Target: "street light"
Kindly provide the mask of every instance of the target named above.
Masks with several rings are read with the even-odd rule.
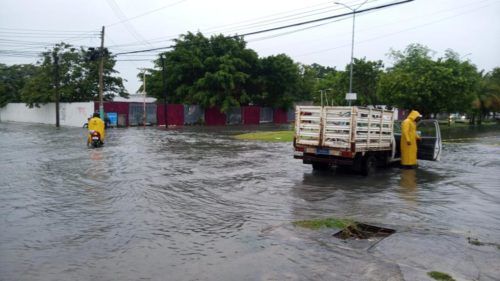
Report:
[[[345,4],[337,2],[333,3],[336,4],[341,5],[348,9],[352,11],[353,16],[352,35],[351,51],[350,70],[349,89],[349,94],[352,94],[352,87],[353,67],[353,56],[354,44],[355,24],[355,15],[357,10],[369,0],[366,0],[354,9],[351,7]],[[349,106],[351,105],[351,101],[349,98]]]

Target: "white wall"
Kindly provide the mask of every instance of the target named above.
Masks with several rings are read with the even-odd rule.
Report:
[[[10,103],[0,109],[0,121],[6,122],[10,121],[15,122],[42,123],[43,124],[55,124],[55,103],[49,103],[44,105],[40,105],[40,109],[36,107],[32,108],[27,107],[24,103]],[[67,126],[82,127],[87,121],[88,117],[90,117],[94,111],[94,102],[82,102],[78,103],[60,103],[60,126]]]

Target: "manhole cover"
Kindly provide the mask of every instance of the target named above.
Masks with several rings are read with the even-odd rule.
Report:
[[[373,237],[380,238],[384,238],[396,232],[394,229],[383,228],[371,225],[360,223],[355,223],[349,225],[340,231],[334,234],[333,236],[340,239],[368,239]]]

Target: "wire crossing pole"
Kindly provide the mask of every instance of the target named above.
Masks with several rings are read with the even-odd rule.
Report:
[[[143,104],[143,124],[144,128],[146,126],[147,116],[146,109],[147,111],[146,102],[146,69],[144,69],[143,76],[143,91],[144,95]]]
[[[104,42],[105,28],[106,27],[102,26],[101,37],[100,57],[99,72],[99,112],[100,116],[104,121],[104,116],[103,97],[103,78],[104,58]]]
[[[352,93],[353,67],[353,58],[354,44],[355,26],[355,22],[356,10],[353,10],[353,18],[352,33],[351,52],[350,68],[350,72],[349,93]],[[349,106],[351,106],[351,101],[349,98]]]
[[[60,96],[59,93],[59,57],[57,51],[57,49],[55,49],[52,54],[53,55],[54,67],[54,80],[55,100],[56,120],[56,128],[60,127],[59,103]]]
[[[334,4],[341,5],[350,10],[351,10],[353,16],[352,31],[351,51],[350,66],[350,70],[349,89],[349,93],[347,94],[351,95],[353,94],[352,90],[353,70],[353,57],[354,45],[355,25],[355,17],[358,10],[362,6],[368,1],[366,0],[365,1],[361,3],[358,7],[354,8],[351,7],[345,4],[337,2],[334,2]],[[349,106],[351,106],[351,97],[349,97],[348,102]]]
[[[168,127],[167,106],[167,98],[166,79],[166,70],[164,58],[163,54],[160,54],[160,59],[162,67],[162,81],[164,96],[164,115],[165,125],[166,129]]]

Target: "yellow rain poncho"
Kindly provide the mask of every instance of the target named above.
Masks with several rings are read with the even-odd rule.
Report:
[[[401,165],[409,166],[413,166],[417,165],[417,141],[421,138],[417,135],[416,128],[416,119],[421,116],[418,111],[412,110],[408,116],[403,122],[401,127],[402,133],[400,145],[401,147]]]
[[[98,131],[101,137],[101,141],[104,142],[105,136],[105,123],[98,117],[92,117],[88,122],[88,130],[91,131]]]

